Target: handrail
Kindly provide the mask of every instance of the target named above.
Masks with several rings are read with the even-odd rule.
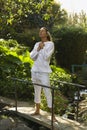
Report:
[[[53,124],[53,120],[54,108],[54,90],[58,90],[59,89],[53,86],[48,86],[40,84],[34,83],[33,84],[31,80],[18,79],[18,78],[11,77],[11,80],[15,80],[13,81],[17,82],[15,81],[24,82],[31,85],[36,85],[48,88],[52,89],[52,118],[51,122],[52,130],[54,130]],[[78,90],[78,91],[77,95],[78,93],[77,97],[78,96],[77,101],[77,105],[76,118],[77,122],[78,120],[78,107],[79,99],[79,95],[80,91],[79,88],[86,88],[86,86],[84,85],[73,83],[68,82],[64,81],[59,81],[61,80],[55,81],[57,80],[51,80],[58,83],[60,83],[74,86],[77,86]],[[15,84],[15,99],[16,113],[17,111],[17,88]]]
[[[83,88],[87,88],[85,87],[87,86],[79,84],[75,83],[72,83],[64,81],[58,80],[59,81],[53,80],[50,81],[56,81],[54,82],[65,84],[75,86]]]
[[[47,87],[47,88],[51,88],[52,89],[52,88],[55,89],[55,90],[59,88],[57,88],[52,86],[50,87],[50,86],[42,85],[42,84],[32,83],[32,81],[31,80],[23,80],[23,79],[13,78],[13,77],[11,78],[12,80],[20,81],[20,82],[25,82],[25,83],[28,83],[32,85],[32,84],[39,85],[39,86]],[[77,86],[78,87],[86,88],[86,86],[85,85],[77,84],[77,83],[70,83],[71,82],[61,81],[61,80],[58,80],[56,81],[56,80],[50,80],[58,83],[68,84],[68,85]],[[30,82],[29,81],[30,81]],[[31,82],[31,83],[30,83]]]

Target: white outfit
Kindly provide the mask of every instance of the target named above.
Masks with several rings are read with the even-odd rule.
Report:
[[[33,83],[41,84],[43,85],[50,86],[49,73],[53,72],[52,71],[49,64],[50,64],[50,60],[52,53],[53,55],[54,49],[54,43],[51,41],[46,41],[48,42],[44,42],[44,46],[43,49],[42,49],[39,51],[37,51],[37,49],[39,45],[40,42],[37,42],[35,45],[33,50],[31,51],[30,56],[34,61],[34,64],[31,70],[32,74],[32,79]],[[41,89],[42,87],[38,85],[39,86],[35,85],[34,86],[35,94],[34,99],[35,103],[40,103],[41,101],[41,96],[40,98],[41,93]],[[49,108],[52,108],[52,98],[50,89],[48,88],[43,87],[45,94],[45,95],[47,99],[47,103]]]

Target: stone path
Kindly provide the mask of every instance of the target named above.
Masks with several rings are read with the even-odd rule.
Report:
[[[41,115],[37,116],[31,116],[31,114],[34,110],[34,104],[26,102],[19,102],[18,100],[18,107],[17,109],[19,114],[20,114],[28,119],[29,119],[33,121],[38,122],[40,124],[44,124],[42,125],[49,127],[47,128],[51,128],[51,118],[50,120],[51,114],[45,111],[42,111],[41,109]],[[56,117],[58,121],[59,122],[56,122],[52,125],[54,125],[54,130],[87,130],[87,126],[83,126],[79,123],[75,121],[65,118],[61,117],[57,115],[56,116]],[[12,105],[14,105],[15,102],[12,100],[6,98],[0,97],[0,99],[2,102],[9,103]],[[10,110],[15,110],[15,108],[10,108]]]

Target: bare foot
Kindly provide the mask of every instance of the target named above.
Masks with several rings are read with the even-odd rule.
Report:
[[[35,111],[36,112],[30,114],[33,116],[38,115],[40,115],[40,113]]]

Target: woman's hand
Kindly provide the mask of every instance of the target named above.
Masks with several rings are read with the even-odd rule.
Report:
[[[38,47],[37,50],[37,51],[41,51],[39,50],[43,49],[44,45],[44,44],[45,43],[41,42]]]

